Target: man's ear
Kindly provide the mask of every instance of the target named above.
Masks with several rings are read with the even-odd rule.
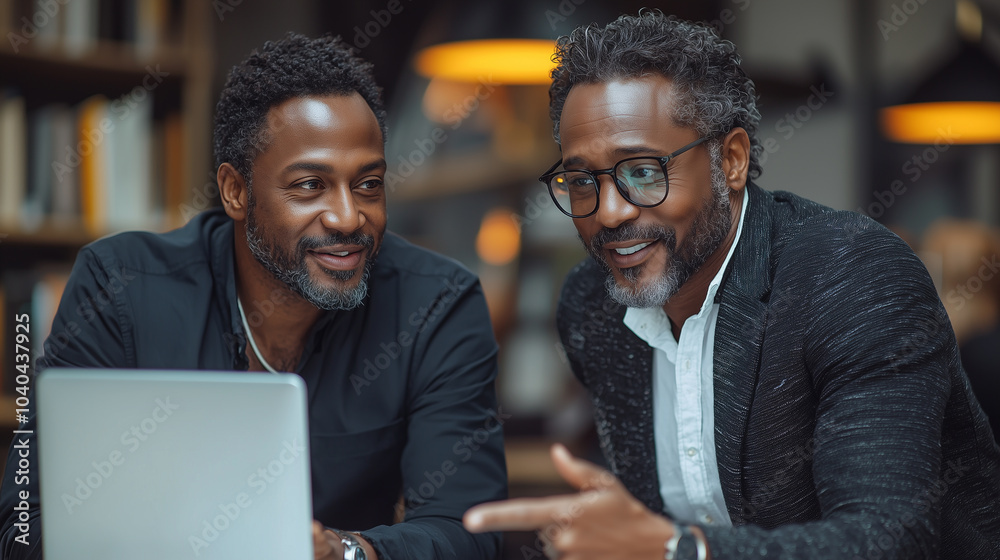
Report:
[[[747,132],[741,127],[736,127],[731,130],[722,141],[722,167],[727,184],[732,191],[741,192],[747,183],[751,151],[750,142]]]
[[[248,204],[246,183],[242,174],[229,163],[222,163],[217,170],[217,181],[223,206],[227,214],[233,219],[239,221],[244,221],[246,217]]]

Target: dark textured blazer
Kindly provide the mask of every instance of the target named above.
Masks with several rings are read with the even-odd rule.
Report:
[[[952,328],[924,266],[901,240],[864,215],[832,210],[787,193],[764,191],[751,184],[744,229],[715,301],[720,304],[714,347],[714,393],[715,439],[720,480],[733,528],[705,527],[714,559],[995,559],[1000,557],[1000,450],[962,369]],[[651,382],[653,350],[622,323],[626,308],[606,297],[603,270],[590,258],[568,274],[556,320],[572,369],[592,396],[602,448],[609,465],[633,495],[654,511],[664,511],[655,461]]]

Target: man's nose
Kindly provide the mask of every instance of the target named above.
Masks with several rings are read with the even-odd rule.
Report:
[[[604,228],[614,229],[626,222],[636,219],[639,215],[640,209],[625,199],[615,186],[613,177],[609,174],[605,174],[598,177],[600,182],[599,205],[596,215],[598,221]]]
[[[325,228],[347,234],[355,232],[365,225],[366,219],[356,203],[352,190],[348,187],[330,189],[329,195],[324,200],[325,208],[320,215],[321,223]]]

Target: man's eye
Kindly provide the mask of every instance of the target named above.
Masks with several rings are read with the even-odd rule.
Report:
[[[634,178],[643,179],[652,177],[659,171],[651,167],[638,167],[632,170],[631,175]]]
[[[323,187],[322,186],[321,182],[317,180],[308,180],[310,181],[305,181],[296,185],[299,188],[306,190],[317,190]]]
[[[384,182],[380,179],[375,178],[365,181],[358,186],[363,190],[377,190],[383,187]]]

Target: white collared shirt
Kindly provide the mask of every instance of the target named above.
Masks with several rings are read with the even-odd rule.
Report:
[[[719,271],[709,285],[708,292],[699,312],[686,320],[681,328],[680,341],[675,340],[668,317],[662,308],[628,308],[623,320],[625,325],[654,349],[653,362],[653,416],[657,471],[666,512],[679,522],[728,527],[732,525],[725,503],[717,466],[714,432],[713,362],[715,333],[719,307],[714,301],[724,273],[740,239],[749,198],[748,189],[744,188],[743,202],[735,239]]]

